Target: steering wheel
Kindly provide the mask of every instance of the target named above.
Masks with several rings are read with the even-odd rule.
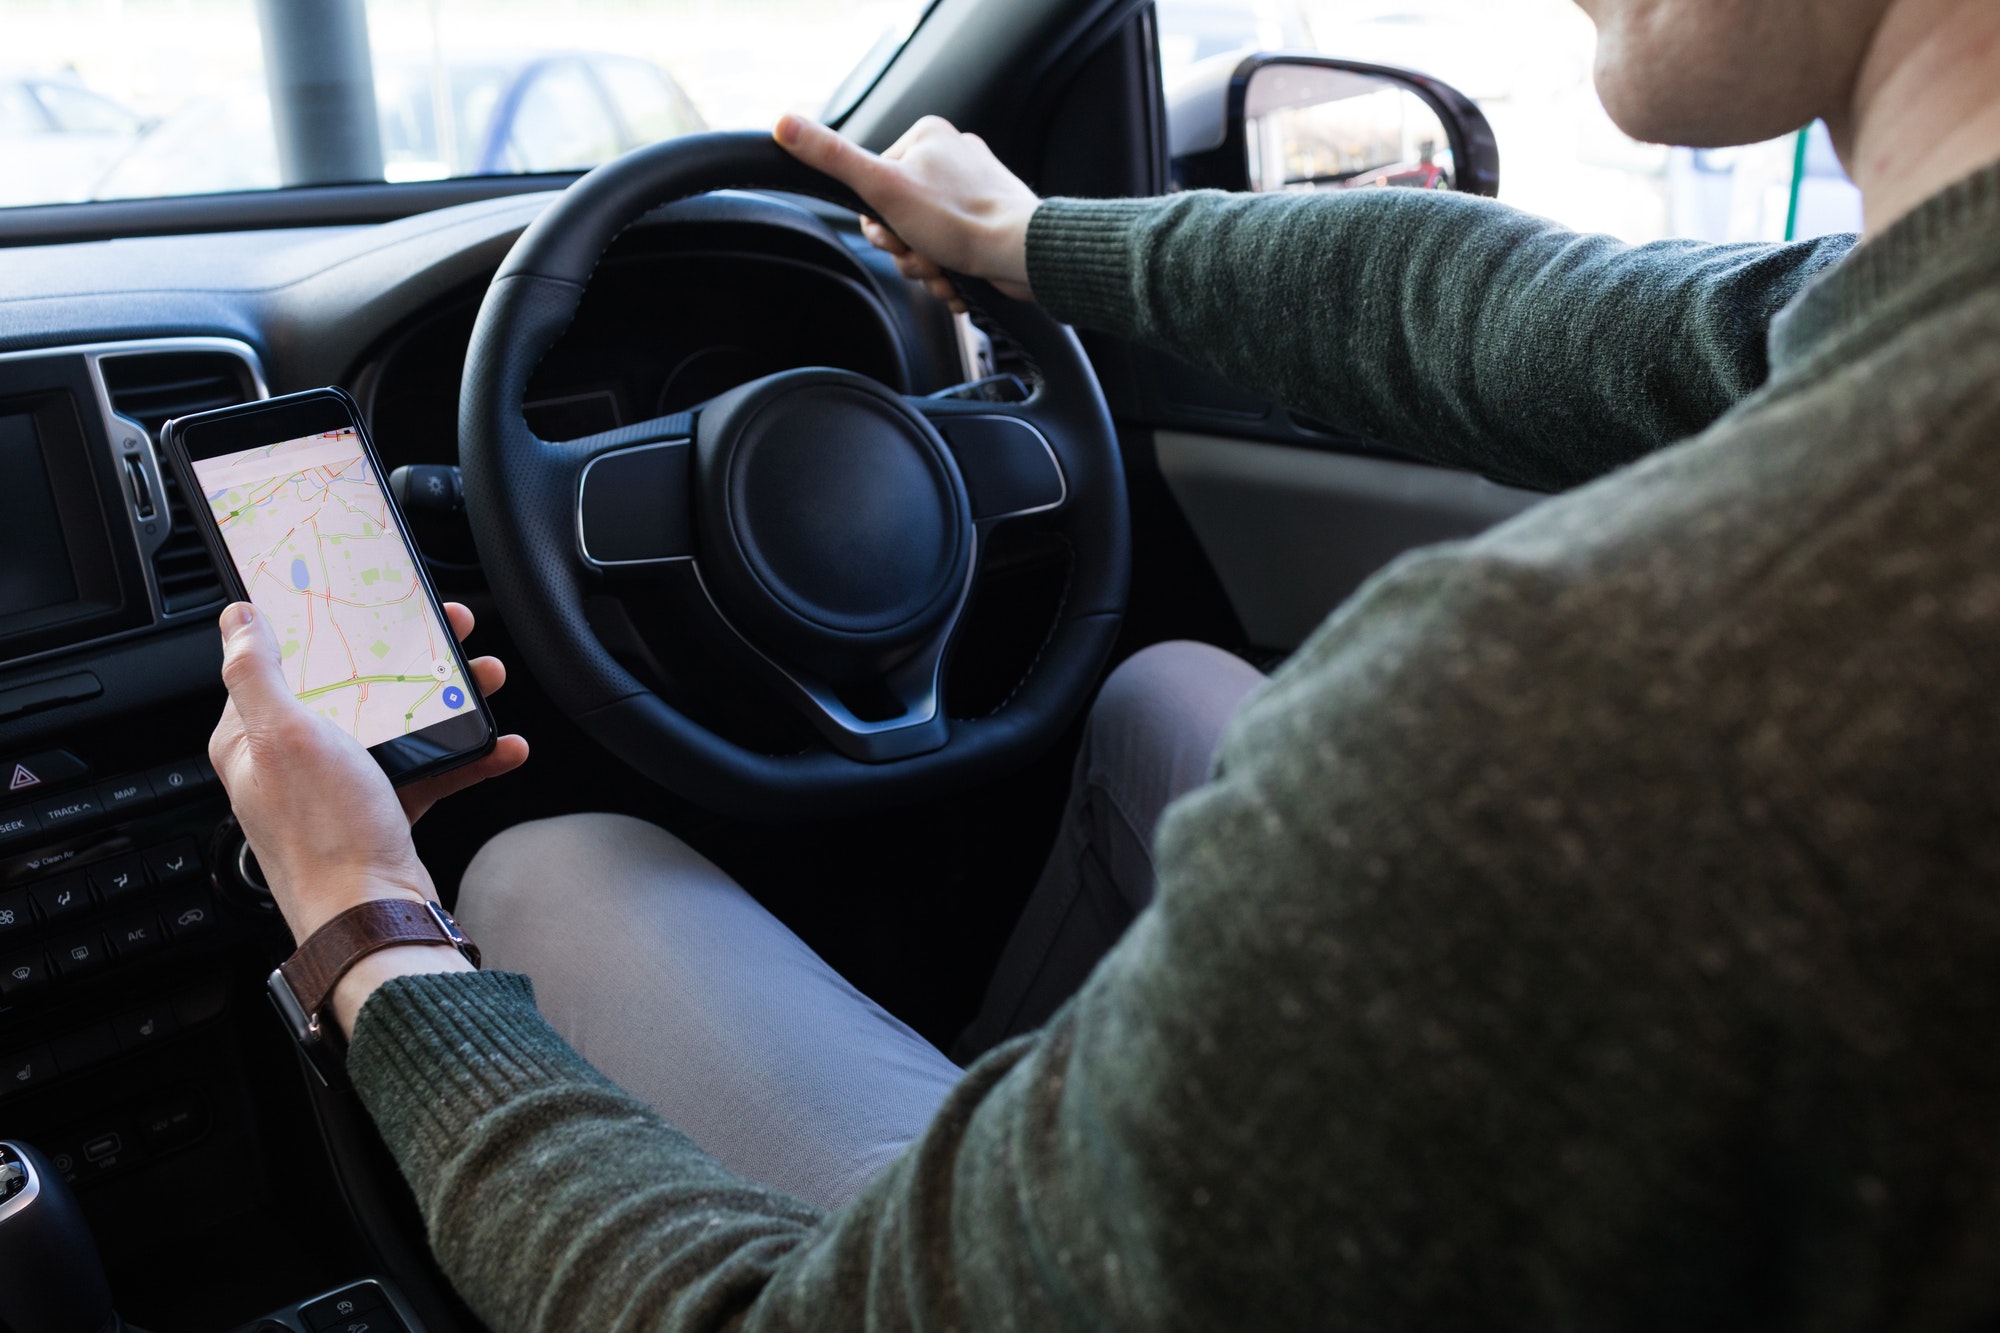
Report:
[[[721,813],[768,819],[827,816],[898,804],[996,776],[1045,749],[1084,705],[1108,657],[1125,607],[1130,569],[1129,517],[1119,448],[1101,391],[1076,336],[1039,309],[969,279],[960,285],[1040,370],[1040,385],[1024,403],[905,397],[868,378],[831,368],[787,371],[738,387],[692,410],[561,443],[537,438],[522,414],[530,375],[573,320],[595,268],[619,233],[658,206],[723,187],[808,194],[862,212],[852,193],[794,160],[764,134],[718,133],[675,139],[631,152],[581,177],[518,238],[486,292],[470,343],[460,398],[460,455],[473,534],[494,596],[529,668],[561,709],[602,746],[660,785]],[[668,574],[693,583],[710,625],[732,643],[743,669],[760,674],[810,722],[818,741],[800,753],[764,754],[719,735],[660,697],[615,658],[585,613],[595,593],[663,596]],[[978,719],[947,716],[945,671],[984,547],[998,526],[1037,523],[1065,538],[1072,558],[1062,606],[1033,666],[999,709]]]

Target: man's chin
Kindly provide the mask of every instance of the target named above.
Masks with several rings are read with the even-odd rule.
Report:
[[[1621,132],[1640,142],[1695,148],[1725,148],[1765,142],[1794,131],[1815,118],[1810,111],[1793,109],[1772,98],[1745,99],[1745,88],[1704,86],[1690,80],[1666,85],[1657,76],[1641,79],[1622,78],[1619,70],[1600,67],[1597,76],[1598,94],[1608,116]]]

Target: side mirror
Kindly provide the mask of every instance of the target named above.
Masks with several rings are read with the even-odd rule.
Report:
[[[1491,125],[1473,101],[1443,82],[1415,72],[1318,56],[1287,54],[1219,57],[1195,66],[1169,94],[1168,125],[1174,182],[1180,188],[1260,192],[1325,190],[1388,186],[1454,190],[1492,197],[1499,192],[1499,153]]]

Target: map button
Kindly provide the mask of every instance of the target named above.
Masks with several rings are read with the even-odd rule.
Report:
[[[142,775],[133,774],[98,784],[97,792],[105,810],[112,814],[122,816],[135,813],[153,801],[154,793],[150,781]]]

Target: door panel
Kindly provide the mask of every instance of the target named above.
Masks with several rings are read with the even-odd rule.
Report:
[[[1154,437],[1159,468],[1215,570],[1252,645],[1290,651],[1372,574],[1408,549],[1477,534],[1524,511],[1546,497],[1464,473],[1418,464],[1213,436],[1160,430]]]

